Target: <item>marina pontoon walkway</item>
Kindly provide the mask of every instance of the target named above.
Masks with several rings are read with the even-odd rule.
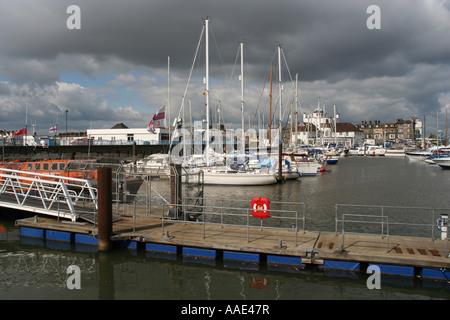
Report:
[[[216,225],[167,220],[142,218],[122,217],[113,223],[113,241],[130,240],[143,243],[154,243],[172,246],[187,247],[225,251],[243,252],[266,255],[274,255],[296,257],[302,258],[302,263],[321,265],[325,259],[356,262],[367,264],[375,263],[434,268],[450,268],[450,260],[448,256],[448,245],[447,240],[433,239],[417,237],[387,236],[326,232],[313,232],[300,230],[297,237],[296,232],[284,229],[261,228],[225,225]],[[63,223],[51,218],[29,218],[16,221],[17,226],[66,231],[70,231],[88,234],[97,234],[97,227],[88,223]]]

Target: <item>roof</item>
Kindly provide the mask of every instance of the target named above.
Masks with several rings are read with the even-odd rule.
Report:
[[[127,129],[128,127],[122,123],[118,123],[111,128],[112,129]]]
[[[310,123],[301,122],[298,126],[298,130],[302,132],[303,131],[314,131],[316,130],[316,126],[314,124]]]
[[[336,131],[339,132],[349,132],[362,131],[358,128],[352,124],[348,122],[339,122],[341,123],[337,123]]]

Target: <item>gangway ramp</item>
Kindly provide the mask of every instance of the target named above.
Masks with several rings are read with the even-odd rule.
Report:
[[[91,185],[90,180],[19,170],[0,168],[0,207],[1,207],[70,219],[75,222],[79,217],[85,220],[94,220],[98,209],[97,194],[97,190]]]

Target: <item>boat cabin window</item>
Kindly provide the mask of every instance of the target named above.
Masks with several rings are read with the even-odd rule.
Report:
[[[52,163],[51,168],[52,171],[58,170],[59,168],[59,163]]]
[[[34,170],[39,171],[37,170],[41,170],[41,163],[35,163],[34,166]]]
[[[42,165],[42,169],[45,170],[49,170],[49,164],[47,163],[43,163]]]

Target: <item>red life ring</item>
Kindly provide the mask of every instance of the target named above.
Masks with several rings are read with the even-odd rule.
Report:
[[[252,207],[252,216],[259,218],[265,218],[269,217],[270,200],[268,198],[258,197],[254,197],[252,200],[251,209]]]
[[[261,278],[257,277],[259,278],[252,278],[250,281],[250,285],[252,288],[259,289],[264,289],[268,287],[268,279],[266,278]]]

